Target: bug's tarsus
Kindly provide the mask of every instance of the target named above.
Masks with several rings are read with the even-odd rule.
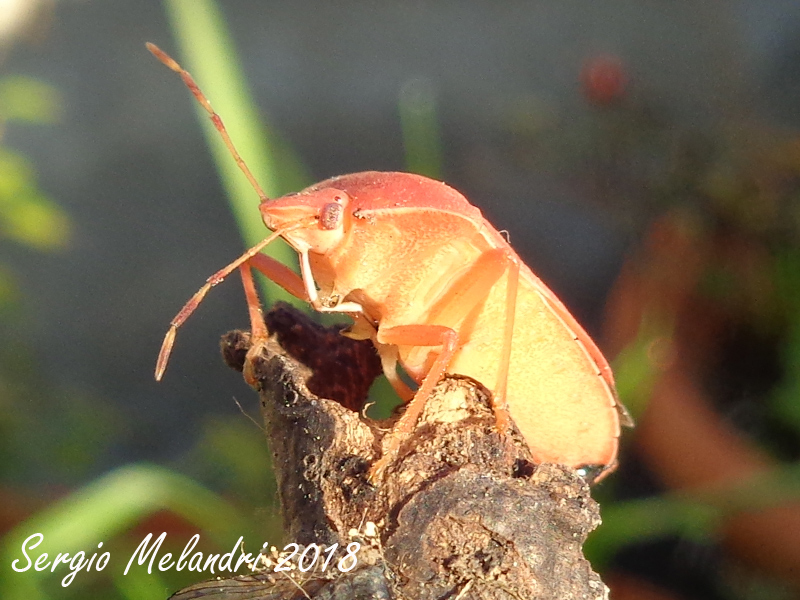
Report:
[[[213,124],[220,134],[226,146],[240,169],[244,174],[262,202],[268,201],[269,199],[235,147],[225,127],[221,118],[213,109],[210,102],[204,94],[188,71],[182,68],[178,62],[154,44],[147,42],[146,47],[157,59],[169,68],[180,75],[185,84],[199,103],[208,113]]]

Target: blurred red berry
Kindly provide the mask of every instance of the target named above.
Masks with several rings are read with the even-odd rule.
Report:
[[[591,57],[585,61],[580,76],[583,93],[587,100],[598,105],[609,105],[622,99],[625,94],[628,81],[623,62],[620,58],[614,55],[605,54]]]

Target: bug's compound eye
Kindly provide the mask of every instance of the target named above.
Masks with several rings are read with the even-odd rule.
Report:
[[[320,213],[319,218],[320,227],[325,230],[333,230],[340,226],[344,209],[340,199],[336,198],[339,201],[330,202],[324,205]]]

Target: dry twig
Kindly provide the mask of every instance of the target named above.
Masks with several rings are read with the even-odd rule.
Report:
[[[311,322],[302,314],[282,306],[269,314],[270,345],[254,365],[259,381],[261,402],[276,471],[287,539],[303,545],[361,542],[356,569],[299,574],[291,582],[267,572],[195,585],[176,594],[174,600],[205,599],[267,600],[292,598],[377,600],[382,599],[606,599],[607,589],[581,554],[586,535],[599,524],[599,513],[586,484],[575,472],[555,465],[531,465],[527,448],[518,436],[502,441],[484,389],[470,379],[444,378],[427,404],[420,422],[377,488],[368,484],[366,475],[372,460],[379,456],[387,424],[371,422],[360,415],[366,390],[381,367],[369,342],[355,342]],[[223,339],[223,351],[229,364],[240,368],[248,342],[247,333],[233,332]]]

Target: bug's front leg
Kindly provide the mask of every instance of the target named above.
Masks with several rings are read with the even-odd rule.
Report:
[[[299,260],[303,283],[309,301],[318,312],[335,312],[357,314],[363,314],[364,310],[362,305],[356,302],[338,302],[332,306],[326,305],[319,296],[316,283],[314,279],[307,250],[299,251]]]
[[[253,371],[253,358],[259,355],[267,341],[269,335],[253,277],[251,267],[255,267],[260,272],[294,296],[303,300],[309,301],[303,281],[296,273],[278,261],[264,254],[256,254],[239,267],[245,293],[251,325],[251,346],[246,355],[244,364],[243,373],[246,382],[255,388],[257,381]]]
[[[253,369],[253,358],[260,354],[268,338],[268,332],[259,298],[255,286],[250,264],[245,262],[239,269],[245,293],[251,325],[251,345],[246,354],[243,369],[243,375],[248,385],[255,388],[257,381]]]

